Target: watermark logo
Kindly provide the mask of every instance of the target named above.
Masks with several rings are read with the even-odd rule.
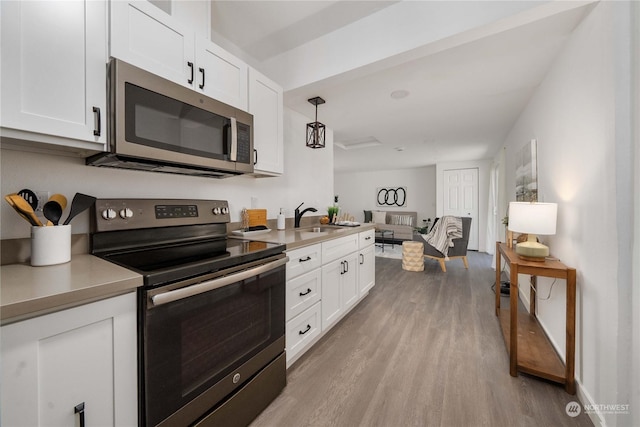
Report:
[[[582,410],[581,406],[578,402],[572,401],[567,404],[565,408],[566,414],[570,417],[576,417],[580,414]]]
[[[585,414],[597,414],[601,415],[606,414],[612,414],[616,415],[625,414],[630,414],[630,404],[586,404],[583,406],[578,402],[572,401],[566,404],[565,411],[569,417],[576,417],[584,411]]]
[[[630,414],[630,404],[619,404],[588,404],[584,405],[584,409],[586,414],[595,413],[599,414],[628,415]]]

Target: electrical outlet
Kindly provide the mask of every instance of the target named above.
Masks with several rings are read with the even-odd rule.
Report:
[[[36,190],[35,191],[38,201],[38,205],[35,210],[41,212],[43,209],[44,204],[48,201],[50,196],[50,191]]]

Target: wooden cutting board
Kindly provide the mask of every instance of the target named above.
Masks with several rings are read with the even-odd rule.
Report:
[[[265,225],[266,227],[267,221],[267,209],[247,209],[248,216],[249,220],[249,226]]]

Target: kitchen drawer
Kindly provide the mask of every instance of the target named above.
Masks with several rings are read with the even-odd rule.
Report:
[[[289,251],[286,252],[289,257],[289,261],[286,266],[287,280],[291,279],[313,270],[321,266],[321,244],[316,244]]]
[[[370,245],[373,245],[375,236],[374,235],[375,231],[376,230],[373,229],[365,231],[359,233],[359,248],[362,249]]]
[[[286,342],[287,364],[291,361],[311,343],[316,338],[321,334],[321,302],[318,302],[288,322],[286,326]]]
[[[350,253],[358,250],[359,240],[358,234],[351,234],[343,237],[327,241],[322,243],[322,262],[325,264],[340,258]]]
[[[286,318],[288,321],[305,310],[321,299],[321,269],[317,269],[313,271],[297,277],[293,279],[288,280],[286,286]]]

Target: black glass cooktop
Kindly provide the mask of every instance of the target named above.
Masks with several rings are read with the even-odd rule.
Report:
[[[234,239],[217,239],[205,241],[167,245],[161,247],[132,250],[100,255],[105,259],[142,274],[147,286],[154,286],[232,267],[278,254],[284,251],[284,245],[264,242],[258,242]]]

